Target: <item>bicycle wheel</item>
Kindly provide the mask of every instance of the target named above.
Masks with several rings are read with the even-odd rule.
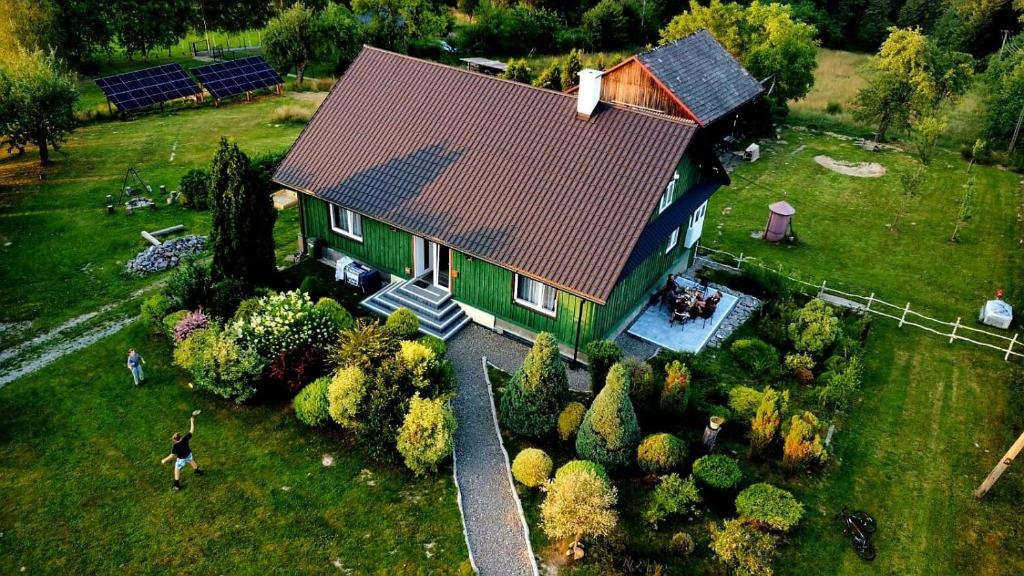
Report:
[[[863,559],[867,561],[873,561],[876,557],[876,550],[874,546],[869,542],[865,541],[862,546],[856,546],[856,550],[859,556]]]
[[[862,531],[869,534],[874,533],[877,529],[877,524],[874,518],[865,512],[853,512],[850,516],[858,525]]]

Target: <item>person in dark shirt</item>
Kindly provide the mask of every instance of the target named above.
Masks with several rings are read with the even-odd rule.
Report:
[[[161,460],[161,465],[175,458],[174,475],[174,481],[172,488],[176,491],[180,490],[180,470],[187,465],[191,465],[196,475],[201,475],[202,471],[194,459],[189,443],[195,431],[195,416],[190,417],[190,430],[184,436],[177,432],[172,435],[172,441],[171,452],[168,456]]]

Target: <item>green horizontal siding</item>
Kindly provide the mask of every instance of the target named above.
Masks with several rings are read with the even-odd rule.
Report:
[[[306,237],[316,237],[330,247],[354,258],[374,268],[405,277],[410,276],[406,269],[412,269],[412,236],[407,232],[391,228],[385,224],[367,217],[362,217],[363,237],[362,243],[331,231],[328,203],[321,199],[300,193],[299,197],[302,204]]]
[[[576,296],[558,291],[556,314],[554,318],[514,303],[513,272],[477,258],[470,260],[464,254],[452,251],[452,266],[458,277],[453,279],[452,292],[453,298],[466,304],[485,311],[505,321],[535,332],[545,331],[553,333],[558,340],[570,346],[575,344],[580,308],[582,304],[582,318],[580,334],[581,346],[589,340],[591,324],[595,305]]]

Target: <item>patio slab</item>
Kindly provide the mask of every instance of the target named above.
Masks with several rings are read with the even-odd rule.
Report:
[[[674,351],[698,353],[707,345],[725,319],[729,316],[739,299],[736,295],[723,291],[723,296],[713,316],[705,322],[699,319],[682,325],[677,324],[670,326],[668,312],[663,306],[649,306],[634,322],[627,331],[628,334],[657,346]],[[690,287],[697,287],[696,283],[681,277],[678,284]]]

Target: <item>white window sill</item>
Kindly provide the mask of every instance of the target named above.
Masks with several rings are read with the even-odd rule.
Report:
[[[531,302],[515,298],[514,302],[519,305],[532,310],[536,312],[555,319],[557,312],[557,304],[555,310],[549,310],[541,307]]]
[[[352,234],[343,230],[337,228],[331,227],[331,231],[336,234],[353,240],[362,243],[363,241],[363,237]]]

